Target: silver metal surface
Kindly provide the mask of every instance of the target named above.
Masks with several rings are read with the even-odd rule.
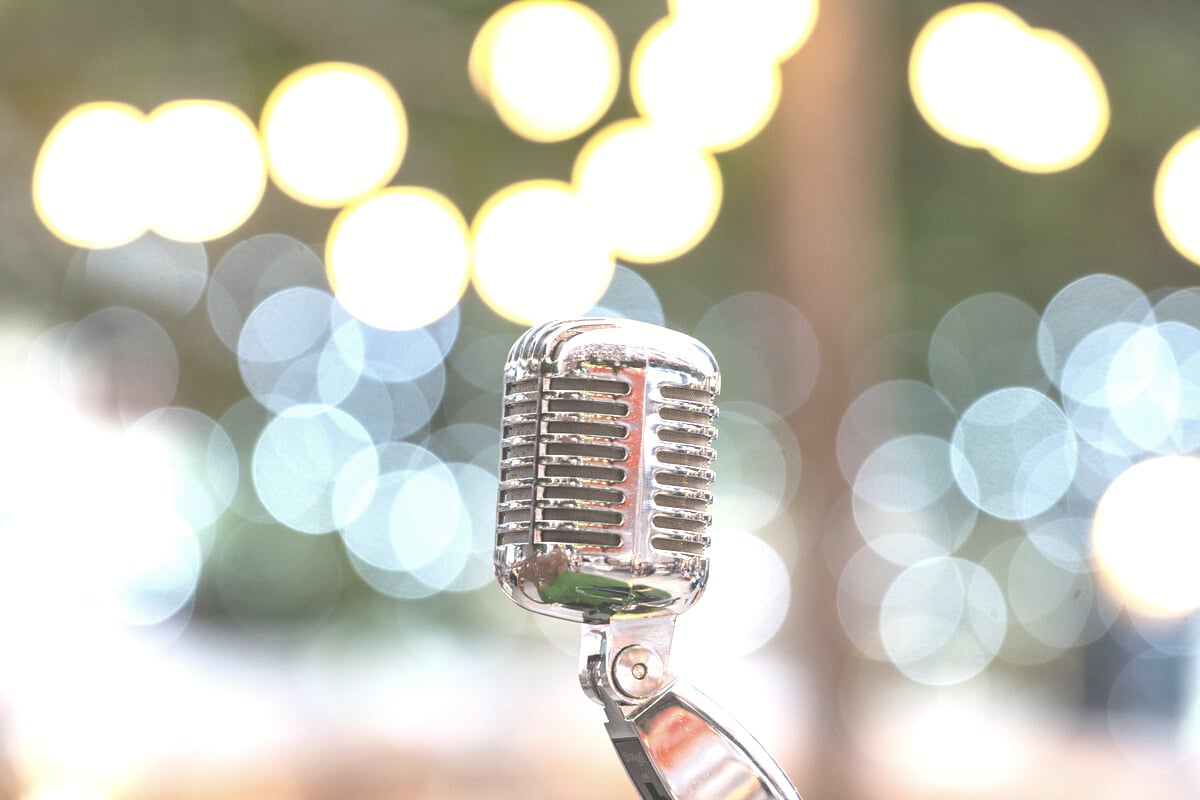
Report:
[[[654,695],[674,678],[670,670],[669,660],[676,616],[673,612],[657,612],[650,614],[620,614],[612,616],[607,624],[589,626],[584,632],[581,646],[580,681],[585,693],[598,703],[604,704],[606,695],[615,702],[625,705],[638,703]],[[598,684],[592,675],[591,660],[597,656],[604,672]],[[637,679],[632,669],[640,663],[648,669],[644,678]]]
[[[579,680],[586,694],[605,708],[608,734],[632,782],[645,800],[801,800],[799,795],[770,755],[738,724],[671,673],[669,658],[676,616],[699,598],[707,582],[715,403],[721,380],[713,355],[695,339],[661,327],[620,319],[581,319],[546,323],[530,330],[512,347],[506,367],[495,564],[499,584],[515,603],[535,612],[584,623]]]
[[[778,764],[747,731],[706,697],[688,684],[677,681],[651,701],[640,706],[627,717],[669,793],[663,800],[801,800],[800,796]]]
[[[715,406],[720,378],[713,355],[696,340],[661,327],[624,320],[587,319],[548,323],[529,330],[513,347],[506,365],[499,504],[495,560],[501,586],[517,604],[534,611],[580,622],[603,622],[613,614],[685,609],[699,597],[707,580],[710,513]]]

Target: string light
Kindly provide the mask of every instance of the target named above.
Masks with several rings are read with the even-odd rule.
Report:
[[[334,222],[326,245],[326,266],[330,284],[341,303],[351,314],[374,327],[394,330],[419,328],[442,317],[455,306],[468,284],[469,251],[466,222],[454,204],[442,194],[419,187],[388,188],[343,210]]]
[[[483,300],[502,317],[524,324],[554,318],[578,315],[595,305],[609,285],[615,268],[611,247],[596,225],[589,208],[568,183],[549,180],[533,180],[510,185],[487,200],[476,215],[471,231],[473,248],[473,283]]]
[[[377,72],[357,64],[327,62],[309,65],[285,77],[269,96],[262,113],[261,130],[272,178],[284,192],[303,203],[321,207],[340,207],[386,184],[399,168],[407,145],[407,120],[400,98],[389,82]]]
[[[38,156],[33,179],[34,207],[40,219],[55,236],[73,245],[88,248],[114,247],[134,240],[146,230],[144,170],[142,165],[144,133],[142,112],[126,103],[96,102],[81,105],[68,112],[49,133]]]
[[[220,237],[234,230],[246,221],[258,206],[266,187],[266,168],[258,133],[253,123],[242,111],[227,103],[199,100],[186,100],[166,104],[155,109],[146,120],[145,134],[148,153],[147,194],[154,199],[147,207],[149,227],[164,237],[181,241],[204,241]]]
[[[1172,147],[1162,161],[1156,177],[1154,192],[1154,206],[1159,224],[1170,244],[1179,252],[1191,261],[1200,263],[1200,179],[1200,128],[1187,134]]]
[[[964,146],[985,148],[1000,161],[1017,169],[1039,173],[1060,171],[1079,164],[1094,152],[1108,127],[1109,115],[1107,95],[1098,71],[1080,48],[1058,32],[1032,28],[1008,9],[989,3],[969,3],[947,9],[934,16],[919,33],[910,56],[909,83],[917,108],[929,124],[943,136]]]
[[[1109,586],[1134,610],[1153,616],[1182,616],[1200,607],[1200,586],[1194,576],[1195,565],[1200,557],[1200,541],[1195,534],[1194,526],[1199,512],[1200,460],[1189,456],[1164,456],[1143,461],[1129,468],[1114,480],[1097,505],[1092,527],[1093,547]]]
[[[655,263],[674,258],[690,250],[705,237],[716,220],[724,188],[715,158],[681,140],[673,129],[665,129],[641,120],[627,120],[608,126],[593,136],[581,151],[574,166],[573,182],[590,217],[619,258],[639,263]]]
[[[601,17],[584,5],[567,0],[523,0],[505,5],[487,21],[476,36],[467,65],[476,91],[491,103],[502,120],[515,133],[538,143],[566,140],[593,126],[613,102],[619,82],[619,56],[615,36]]]

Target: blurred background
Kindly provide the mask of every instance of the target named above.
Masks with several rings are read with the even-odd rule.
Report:
[[[24,800],[404,798],[634,798],[593,706],[577,688],[578,627],[519,611],[494,585],[491,567],[502,367],[509,345],[532,321],[591,313],[633,317],[690,332],[713,348],[723,368],[709,592],[679,623],[674,666],[753,730],[810,799],[1196,797],[1200,789],[1199,605],[1200,571],[1200,224],[1200,7],[1188,0],[974,3],[872,0],[523,0],[216,0],[4,0],[0,19],[0,797]]]

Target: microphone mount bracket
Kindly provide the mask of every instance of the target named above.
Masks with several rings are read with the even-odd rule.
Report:
[[[611,702],[624,707],[644,704],[670,686],[674,679],[669,667],[669,657],[677,615],[671,611],[647,614],[615,614],[604,624],[594,624],[584,627],[581,644],[580,682],[584,692],[596,702],[606,706]]]

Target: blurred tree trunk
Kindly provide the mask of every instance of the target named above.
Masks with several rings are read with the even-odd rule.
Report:
[[[892,7],[876,0],[839,0],[822,4],[816,29],[801,51],[784,65],[782,100],[772,137],[774,234],[781,267],[773,289],[803,311],[814,328],[821,350],[820,372],[812,396],[792,421],[805,457],[803,482],[794,517],[812,544],[794,577],[795,611],[788,627],[797,661],[811,670],[814,718],[811,757],[804,774],[795,778],[805,797],[849,800],[863,795],[862,781],[855,781],[857,753],[843,718],[840,697],[855,654],[839,623],[836,605],[837,580],[847,549],[844,537],[858,537],[851,526],[830,525],[830,512],[846,489],[836,459],[836,430],[848,403],[866,387],[854,382],[864,377],[858,366],[873,335],[847,338],[847,322],[855,317],[864,299],[892,280],[890,183],[896,111],[904,85],[903,59],[892,52]]]

